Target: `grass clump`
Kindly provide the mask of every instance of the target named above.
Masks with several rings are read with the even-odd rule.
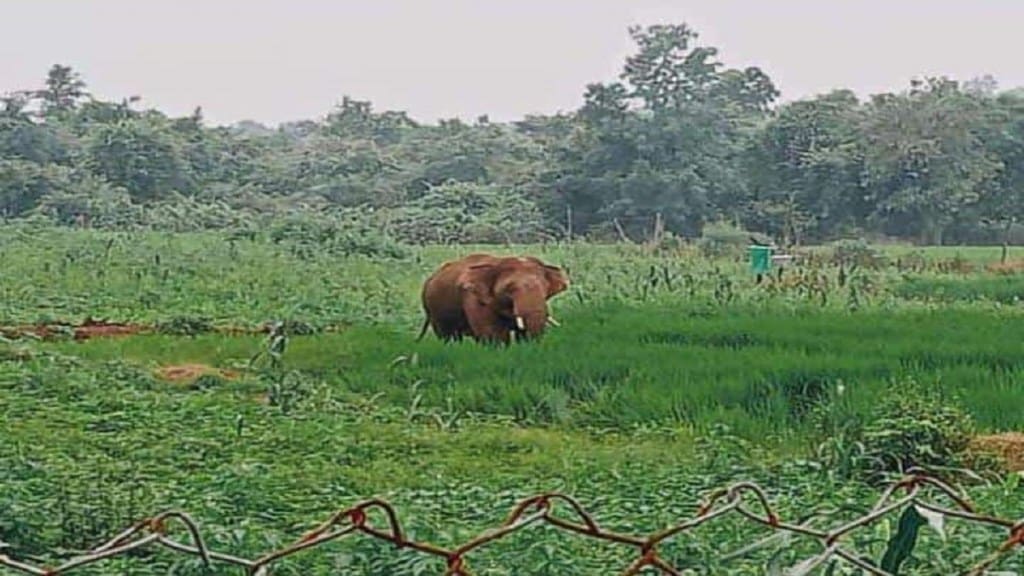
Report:
[[[954,399],[947,397],[934,388],[929,388],[912,379],[898,382],[884,394],[863,430],[863,440],[865,447],[864,459],[866,471],[872,477],[879,477],[886,473],[900,473],[914,467],[928,468],[958,466],[965,463],[965,452],[976,429],[974,419]]]
[[[868,410],[853,414],[843,386],[834,389],[810,410],[809,420],[820,427],[817,455],[820,461],[841,477],[861,480],[878,485],[914,468],[940,473],[945,469],[967,466],[973,461],[967,450],[978,429],[976,421],[956,397],[939,387],[926,385],[911,377],[894,381],[881,392]]]
[[[1001,304],[1017,304],[1024,298],[1024,275],[992,275],[987,276],[953,277],[927,276],[915,276],[906,278],[892,289],[893,293],[901,298],[942,303],[995,301]]]

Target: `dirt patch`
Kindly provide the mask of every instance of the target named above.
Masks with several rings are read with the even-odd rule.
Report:
[[[44,340],[52,340],[71,337],[75,340],[85,340],[98,337],[109,337],[133,335],[145,331],[147,327],[135,324],[114,323],[95,320],[90,318],[78,325],[62,324],[46,324],[7,326],[0,327],[0,335],[7,338],[16,339],[29,336]]]
[[[178,365],[165,366],[156,370],[156,376],[161,379],[171,382],[182,383],[187,383],[192,382],[201,377],[207,375],[217,376],[229,380],[237,378],[239,374],[233,371],[220,369],[203,364],[184,364]]]
[[[986,264],[986,270],[996,274],[1011,275],[1024,273],[1024,259],[1016,259],[1003,262],[997,262]]]
[[[81,325],[74,328],[74,340],[84,340],[97,337],[104,337],[121,336],[137,334],[145,330],[145,327],[139,325],[99,322],[88,320]]]
[[[43,325],[37,326],[21,325],[19,326],[6,326],[0,327],[0,336],[10,339],[19,339],[28,336],[33,336],[40,339],[49,339],[54,337],[55,330],[51,327]]]
[[[1000,459],[1009,470],[1014,471],[1024,470],[1024,433],[1016,432],[1008,432],[999,434],[979,436],[974,438],[969,446],[972,451],[990,454]]]

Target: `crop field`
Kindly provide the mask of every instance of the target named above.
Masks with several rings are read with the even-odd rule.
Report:
[[[1000,248],[943,249],[816,247],[777,275],[756,284],[741,251],[705,251],[693,246],[586,245],[433,247],[381,249],[220,234],[104,233],[7,226],[0,233],[0,552],[37,564],[55,564],[100,543],[139,519],[166,509],[183,510],[197,521],[210,548],[250,558],[288,544],[338,510],[373,497],[393,503],[409,539],[453,547],[500,523],[518,500],[542,492],[566,492],[611,530],[643,536],[689,518],[712,490],[740,481],[756,481],[786,521],[821,510],[820,526],[837,526],[871,508],[881,491],[880,480],[906,462],[935,467],[964,489],[979,511],[1010,519],[1024,518],[1024,489],[1007,463],[977,449],[976,438],[1024,430],[1024,269],[1014,257],[1000,264]],[[558,323],[540,341],[503,348],[438,342],[430,333],[419,343],[421,282],[443,260],[476,251],[533,254],[565,268],[573,285],[549,303]],[[683,574],[772,574],[822,552],[816,540],[793,538],[743,550],[773,532],[754,523],[720,518],[662,543],[659,555]],[[639,556],[636,548],[532,526],[466,555],[471,574],[619,574]],[[275,562],[273,574],[444,574],[445,560],[356,535]],[[946,518],[942,533],[923,527],[899,574],[955,574],[981,560],[1006,539],[1006,532]],[[74,574],[241,574],[224,563],[205,570],[196,558],[148,549],[77,569]],[[878,565],[900,520],[894,514],[844,537],[847,548]],[[1003,557],[995,570],[1024,570],[1024,553]],[[858,574],[840,561],[816,573]],[[267,327],[283,322],[284,339],[268,338]]]

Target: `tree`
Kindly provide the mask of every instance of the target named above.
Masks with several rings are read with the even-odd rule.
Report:
[[[391,221],[391,230],[406,241],[425,243],[470,242],[509,242],[535,239],[542,227],[542,215],[535,205],[516,190],[495,185],[479,184],[464,182],[451,182],[428,189],[425,194],[415,199],[396,211]]]
[[[909,91],[901,94],[882,94],[872,98],[865,121],[865,164],[870,197],[875,207],[872,217],[892,231],[916,233],[922,243],[942,244],[944,231],[978,202],[985,187],[1002,167],[1002,163],[986,149],[978,134],[985,118],[985,99],[963,92],[955,81],[942,78],[930,78],[925,81],[914,80]]]
[[[861,180],[864,158],[860,128],[862,111],[856,96],[848,90],[838,90],[809,100],[794,102],[782,107],[764,127],[753,142],[746,163],[746,172],[750,185],[750,196],[746,203],[744,218],[746,225],[777,237],[783,241],[799,243],[806,234],[809,240],[825,240],[861,225],[869,209],[863,202],[864,190]]]
[[[381,114],[375,113],[370,102],[356,100],[348,96],[343,96],[343,102],[327,115],[324,125],[324,133],[343,138],[372,140],[379,145],[395,144],[400,140],[405,132],[417,126],[404,112],[387,111]]]
[[[186,192],[192,189],[178,143],[166,123],[145,118],[135,120],[125,120],[110,124],[104,124],[94,129],[87,139],[85,146],[88,166],[112,184],[124,188],[137,201],[156,200],[175,191]]]
[[[723,70],[715,48],[695,46],[697,34],[685,24],[629,28],[638,50],[627,58],[618,83],[587,85],[585,101],[577,116],[584,129],[573,141],[581,148],[574,166],[567,166],[554,183],[554,191],[561,199],[562,208],[572,213],[574,230],[612,224],[630,236],[645,235],[660,216],[666,230],[687,235],[698,235],[704,223],[744,196],[745,183],[740,170],[743,146],[778,93],[768,77],[754,67],[743,71]]]
[[[641,99],[647,109],[677,108],[686,104],[716,101],[725,105],[736,105],[746,110],[763,112],[780,94],[766,73],[755,67],[749,67],[743,70],[722,69],[723,64],[717,60],[718,48],[695,45],[699,35],[686,23],[672,25],[653,25],[645,28],[631,26],[628,33],[637,45],[637,52],[627,58],[620,79],[627,81],[629,97]]]
[[[992,99],[984,142],[991,155],[999,159],[1002,168],[980,201],[979,212],[981,222],[1000,229],[1000,240],[1003,244],[1002,261],[1006,261],[1012,231],[1015,225],[1024,222],[1024,93],[1007,92]]]
[[[57,127],[34,122],[27,110],[28,98],[24,93],[17,93],[4,98],[0,110],[0,158],[27,160],[41,164],[50,163],[66,163],[69,153],[68,148],[61,138]]]
[[[75,108],[79,100],[87,96],[86,84],[80,77],[78,73],[73,71],[71,67],[55,63],[49,70],[46,81],[46,87],[36,92],[35,96],[42,100],[42,112],[44,116],[57,115],[70,111]]]
[[[627,58],[620,77],[629,83],[631,96],[642,100],[648,109],[657,109],[671,107],[690,102],[702,102],[708,98],[712,87],[718,79],[718,70],[722,65],[715,60],[717,49],[712,47],[696,47],[692,45],[699,35],[685,23],[675,25],[631,26],[628,33],[638,47],[638,51]]]

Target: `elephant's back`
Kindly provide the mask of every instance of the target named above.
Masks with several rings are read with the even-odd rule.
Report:
[[[438,269],[425,280],[421,293],[424,307],[431,308],[451,307],[461,309],[461,291],[458,286],[458,278],[468,267],[495,259],[492,255],[484,253],[474,253],[461,258],[443,263]]]
[[[465,266],[460,262],[446,262],[425,280],[421,292],[421,296],[424,306],[429,308],[442,306],[456,297],[458,293],[457,280]]]

